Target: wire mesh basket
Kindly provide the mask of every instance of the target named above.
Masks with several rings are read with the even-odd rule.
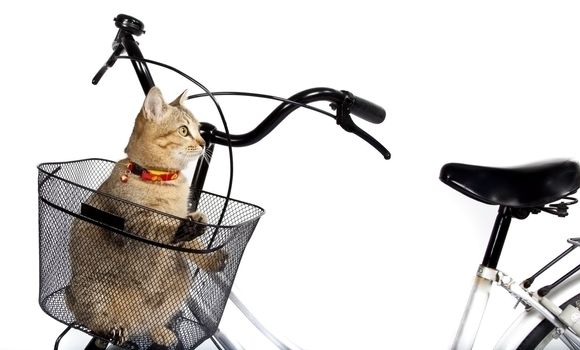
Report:
[[[46,313],[59,321],[127,348],[146,349],[154,343],[164,345],[171,349],[193,349],[216,331],[228,298],[242,255],[263,211],[260,207],[247,203],[230,199],[224,212],[225,197],[203,191],[197,203],[197,208],[208,216],[208,224],[201,224],[159,212],[97,191],[100,185],[109,177],[115,166],[114,162],[101,159],[88,159],[59,163],[45,163],[38,166],[39,172],[40,306]],[[190,238],[196,240],[196,249],[171,241],[155,239],[158,230],[185,231]]]

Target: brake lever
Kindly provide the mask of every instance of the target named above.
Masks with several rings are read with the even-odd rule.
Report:
[[[113,66],[117,60],[118,56],[120,56],[124,51],[124,49],[122,45],[116,41],[113,43],[114,50],[112,54],[106,62],[100,69],[96,74],[92,80],[92,85],[97,85],[101,79],[108,69],[109,68]]]
[[[350,115],[348,107],[343,103],[339,104],[334,104],[330,106],[337,111],[336,121],[338,125],[342,127],[345,131],[355,134],[372,146],[383,155],[383,157],[387,160],[391,158],[391,153],[378,141],[355,124]]]

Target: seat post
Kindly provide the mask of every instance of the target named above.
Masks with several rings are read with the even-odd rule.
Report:
[[[511,208],[504,206],[500,206],[498,212],[495,222],[488,244],[483,260],[482,265],[496,270],[503,247],[511,221],[512,215]]]

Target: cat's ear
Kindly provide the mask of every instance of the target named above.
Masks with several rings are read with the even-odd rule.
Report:
[[[151,88],[146,97],[142,109],[144,117],[149,120],[156,122],[163,118],[163,111],[166,104],[159,88],[155,87]]]
[[[176,107],[181,106],[186,106],[183,104],[187,101],[188,95],[188,91],[186,90],[188,89],[184,90],[182,94],[176,98],[173,102],[172,102],[169,104]]]

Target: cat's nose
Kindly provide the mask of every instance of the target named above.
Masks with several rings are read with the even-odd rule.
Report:
[[[205,147],[206,145],[206,143],[204,139],[200,137],[199,139],[196,139],[196,141],[200,147]]]

